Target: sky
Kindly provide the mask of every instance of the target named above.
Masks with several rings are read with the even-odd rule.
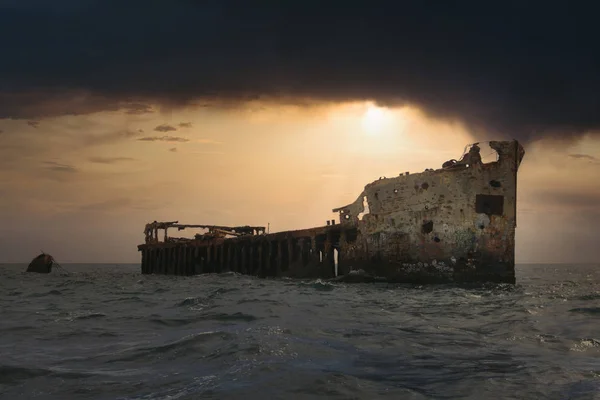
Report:
[[[444,3],[375,1],[314,2],[193,1],[0,0],[0,219],[0,262],[27,262],[43,249],[61,262],[139,262],[136,245],[144,242],[143,225],[154,220],[178,220],[182,223],[269,225],[271,232],[317,226],[337,217],[330,209],[352,202],[366,184],[381,177],[440,167],[445,160],[460,157],[466,145],[475,141],[519,139],[527,151],[519,172],[516,262],[597,262],[599,257],[600,189],[597,176],[600,169],[600,56],[594,9],[554,2],[505,2],[493,5],[476,2]]]

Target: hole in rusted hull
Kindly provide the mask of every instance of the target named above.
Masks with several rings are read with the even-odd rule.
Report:
[[[357,240],[358,232],[356,228],[354,228],[346,231],[345,236],[346,234],[346,242],[349,243],[353,243]]]
[[[424,221],[423,225],[422,226],[422,233],[427,234],[431,233],[433,230],[433,221],[429,220],[430,221]]]
[[[489,195],[478,194],[476,197],[476,203],[475,207],[477,213],[481,213],[491,215],[503,215],[504,196],[500,195]]]

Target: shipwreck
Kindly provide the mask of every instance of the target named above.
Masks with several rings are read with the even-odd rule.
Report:
[[[54,258],[50,255],[43,252],[37,256],[31,261],[26,270],[26,272],[45,273],[49,273],[52,271],[52,267],[56,264]]]
[[[137,246],[142,255],[141,270],[143,274],[190,275],[208,273],[234,272],[262,277],[284,277],[352,280],[358,277],[408,283],[483,282],[515,283],[514,257],[517,195],[517,172],[525,153],[521,144],[515,140],[486,142],[497,153],[496,161],[482,162],[480,143],[471,144],[460,158],[447,161],[439,168],[413,174],[402,173],[392,178],[381,178],[366,185],[353,203],[333,209],[339,220],[330,220],[323,226],[299,230],[269,233],[261,226],[185,225],[177,221],[148,223],[145,228],[145,243]],[[192,238],[168,237],[168,229],[181,231],[188,228],[202,229]]]

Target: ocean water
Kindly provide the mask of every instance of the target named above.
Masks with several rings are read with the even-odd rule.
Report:
[[[56,271],[49,275],[23,273],[27,265],[0,265],[0,399],[303,399],[600,399],[600,265],[518,265],[516,285],[488,285],[469,287],[331,283],[320,281],[267,280],[233,274],[178,277],[140,275],[138,265],[64,265],[68,276]]]

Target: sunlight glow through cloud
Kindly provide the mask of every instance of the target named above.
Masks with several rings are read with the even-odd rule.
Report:
[[[362,118],[362,126],[365,132],[369,134],[374,135],[380,133],[385,129],[388,128],[392,121],[392,113],[387,108],[379,107],[371,103],[366,104],[366,109]]]

